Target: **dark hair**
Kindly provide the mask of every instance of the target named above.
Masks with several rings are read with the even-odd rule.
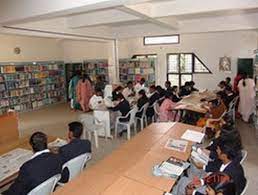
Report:
[[[95,93],[100,93],[98,92],[102,93],[102,89],[98,87],[95,89]]]
[[[190,81],[189,84],[190,86],[194,86],[195,84],[195,82],[194,81]]]
[[[80,76],[81,75],[81,71],[80,70],[76,70],[75,75]]]
[[[134,83],[132,81],[128,81],[127,84],[127,85],[132,84]]]
[[[47,149],[47,135],[42,132],[35,132],[35,134],[34,132],[30,138],[30,142],[29,140],[31,146],[32,146],[33,151],[36,152],[41,151]]]
[[[116,92],[122,90],[124,88],[120,86],[117,87],[113,90],[116,91]]]
[[[188,81],[186,81],[185,84],[185,86],[190,86],[190,82]]]
[[[178,89],[178,86],[174,85],[172,88],[172,91],[175,92],[176,92],[176,89]]]
[[[243,83],[242,83],[245,88],[246,85],[245,79],[247,79],[247,73],[243,73],[242,75]]]
[[[226,84],[226,82],[225,81],[221,81],[220,80],[219,85],[221,85],[225,86]]]
[[[140,82],[141,80],[141,82],[145,82],[145,78],[141,78]]]
[[[226,77],[226,81],[230,83],[231,79],[230,77]]]
[[[146,96],[146,94],[145,90],[141,89],[138,93],[139,95]]]
[[[167,81],[164,83],[168,85],[171,86],[171,82],[170,81]]]
[[[85,82],[85,80],[90,80],[88,81],[92,82],[90,78],[87,74],[83,74],[82,77],[82,81]]]
[[[117,95],[117,99],[124,99],[124,97],[122,93],[118,93]]]
[[[73,137],[78,138],[80,138],[82,134],[83,130],[83,126],[82,123],[78,122],[72,122],[68,124],[69,130],[71,133],[72,131]]]
[[[227,158],[231,160],[232,160],[237,156],[237,152],[233,150],[235,149],[233,147],[232,149],[232,144],[222,139],[220,139],[219,143],[218,141],[218,146],[223,154],[227,155]]]
[[[149,88],[156,90],[156,86],[155,85],[151,85]]]
[[[173,94],[167,91],[165,91],[165,98],[167,98],[171,99],[172,95]]]

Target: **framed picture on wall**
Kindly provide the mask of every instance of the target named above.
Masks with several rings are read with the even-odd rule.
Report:
[[[222,57],[221,57],[219,61],[219,71],[224,72],[232,73],[231,72],[231,58],[226,56]]]

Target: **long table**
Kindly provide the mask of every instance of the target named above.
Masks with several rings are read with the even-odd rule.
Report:
[[[189,129],[201,132],[202,128],[197,127],[181,123],[153,123],[117,149],[105,158],[83,172],[81,175],[70,182],[63,187],[60,188],[53,194],[58,195],[73,195],[84,194],[97,195],[101,194],[108,195],[161,195],[166,191],[170,191],[170,190],[177,180],[160,177],[156,177],[152,175],[152,167],[156,164],[158,164],[170,157],[175,157],[182,160],[188,159],[190,155],[192,143],[189,141],[186,152],[182,153],[164,148],[165,144],[169,138],[180,138],[185,131]]]

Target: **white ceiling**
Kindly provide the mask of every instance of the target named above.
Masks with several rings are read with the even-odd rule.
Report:
[[[258,29],[258,0],[218,0],[214,1],[200,0],[101,0],[46,0],[42,1],[28,0],[0,0],[0,33],[8,33],[59,38],[80,39],[85,39],[103,41],[148,35],[155,35],[181,33],[196,33],[241,30],[254,30]]]

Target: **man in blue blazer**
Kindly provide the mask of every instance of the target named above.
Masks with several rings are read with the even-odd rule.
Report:
[[[91,144],[89,140],[84,140],[80,139],[83,132],[83,125],[79,122],[73,122],[68,124],[68,141],[69,143],[65,145],[60,148],[59,153],[61,157],[62,161],[63,164],[76,157],[82,154],[89,153],[91,153]],[[60,181],[60,182],[64,183],[68,182],[69,177],[69,173],[68,169],[64,169],[62,173],[62,177]]]
[[[19,171],[19,174],[16,180],[4,194],[11,195],[26,195],[34,188],[48,179],[57,174],[60,174],[62,170],[62,165],[61,160],[59,156],[50,152],[47,148],[47,135],[41,132],[36,132],[31,136],[30,141],[34,154],[31,159],[22,165]]]

